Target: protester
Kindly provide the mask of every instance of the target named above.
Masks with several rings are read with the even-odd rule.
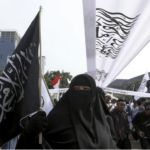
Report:
[[[112,97],[111,102],[111,106],[112,104],[110,111],[112,111],[116,106],[118,98],[114,97]]]
[[[133,140],[133,136],[132,136],[128,121],[127,114],[124,110],[126,103],[126,101],[122,99],[119,99],[117,102],[117,106],[111,111],[111,115],[113,119],[115,129],[118,139],[118,141],[117,146],[121,149],[131,149],[131,144],[129,139]]]
[[[140,142],[142,149],[150,149],[150,102],[147,102],[145,105],[145,111],[141,112],[140,112],[134,117],[132,122],[134,127],[137,132],[138,133]]]
[[[130,104],[129,104],[132,111],[133,107],[135,100],[134,101],[134,97],[133,95],[131,101],[130,99]]]
[[[112,106],[111,102],[110,104],[111,97],[112,99],[111,94],[107,93],[105,96],[105,101],[107,106],[109,110],[110,110]]]
[[[135,114],[134,113],[135,109],[137,106],[137,102],[135,101],[133,105],[133,107],[131,111],[131,115],[132,119],[134,118]]]
[[[132,112],[129,102],[129,100],[126,100],[126,105],[125,110],[127,113],[129,123],[130,127],[131,130],[133,126],[132,123],[131,110]],[[133,108],[132,107],[132,109],[133,109]]]
[[[144,105],[147,101],[146,98],[141,98],[137,100],[137,102],[138,108],[137,106],[134,112],[134,116],[139,112],[141,112],[145,110]]]
[[[134,111],[134,116],[138,113],[139,109],[139,108],[141,105],[141,100],[139,99],[135,102],[137,102],[137,106]]]
[[[38,113],[33,116],[27,125],[21,139],[18,147],[16,147],[20,149],[25,148],[39,148],[38,143],[37,145],[38,140],[37,136],[39,132],[43,132],[43,139],[47,140],[42,144],[49,144],[52,149],[110,149],[116,149],[115,143],[112,138],[108,124],[102,107],[100,98],[96,95],[96,87],[94,79],[88,75],[84,74],[75,77],[72,81],[70,85],[69,89],[59,101],[55,107],[52,110],[46,118],[43,114],[39,115]],[[38,129],[34,127],[37,122]],[[48,118],[48,126],[46,120]],[[27,140],[29,136],[30,140]],[[38,123],[40,119],[40,124]]]

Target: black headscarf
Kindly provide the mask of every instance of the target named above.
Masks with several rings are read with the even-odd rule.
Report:
[[[99,87],[96,87],[97,92],[98,96],[101,101],[102,106],[105,113],[105,115],[107,115],[111,116],[111,115],[106,104],[105,98],[105,94],[103,90]]]
[[[112,138],[109,127],[107,123],[100,99],[96,97],[96,87],[94,79],[88,75],[84,74],[82,74],[77,76],[73,79],[67,92],[54,108],[49,114],[48,116],[49,120],[49,127],[46,131],[45,136],[48,141],[52,147],[53,148],[75,148],[90,149],[88,148],[95,149],[115,149],[115,143],[112,139]],[[87,86],[91,88],[91,90],[74,90],[73,87],[75,86]],[[61,143],[61,147],[55,146],[60,144]]]

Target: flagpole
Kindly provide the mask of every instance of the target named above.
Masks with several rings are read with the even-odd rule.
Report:
[[[40,104],[40,111],[42,111],[41,100],[41,86],[42,74],[41,70],[42,66],[42,49],[41,34],[41,18],[42,6],[40,6],[39,17],[39,36],[40,50],[40,56],[39,71],[39,90]],[[42,144],[42,132],[40,132],[39,135],[39,144]]]
[[[50,98],[53,104],[54,107],[54,103],[51,97],[47,84],[43,75],[42,76],[43,80],[45,85]]]

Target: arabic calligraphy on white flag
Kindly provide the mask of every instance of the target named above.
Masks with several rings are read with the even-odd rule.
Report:
[[[105,0],[107,1],[101,0],[83,0],[84,21],[85,31],[86,46],[87,60],[87,66],[88,74],[92,75],[95,80],[96,80],[97,86],[100,86],[104,88],[110,84],[115,78],[132,60],[143,48],[150,40],[150,31],[149,33],[150,20],[146,19],[150,17],[150,0],[134,0],[130,1],[124,0]]]

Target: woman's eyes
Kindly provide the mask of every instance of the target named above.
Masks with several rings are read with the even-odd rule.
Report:
[[[92,90],[89,88],[81,88],[75,87],[72,89],[77,90]]]

